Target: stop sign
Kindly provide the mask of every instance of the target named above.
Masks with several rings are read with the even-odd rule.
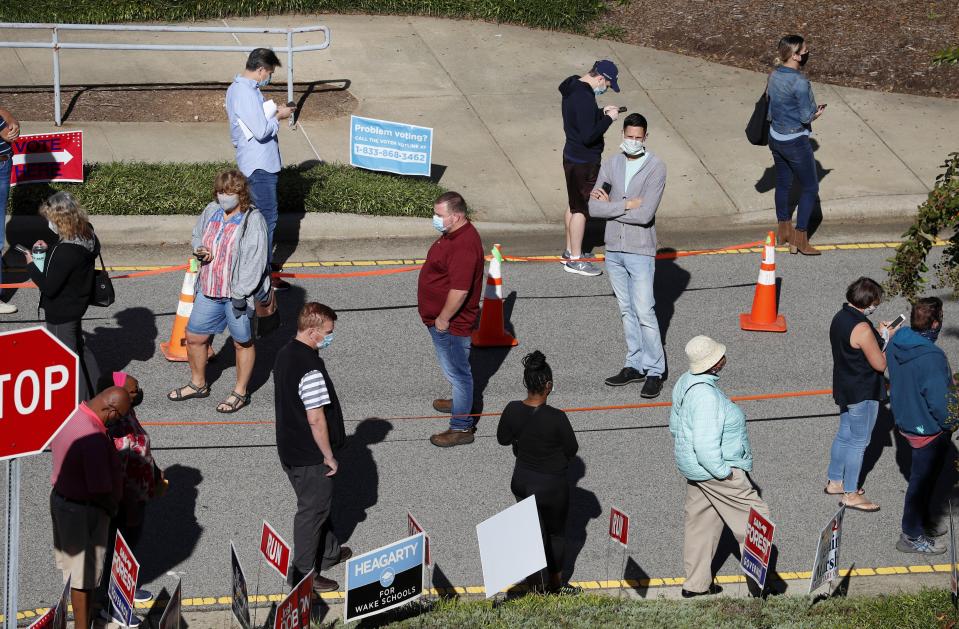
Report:
[[[47,446],[78,405],[79,361],[77,355],[44,328],[35,327],[0,334],[0,456],[0,460],[39,453]]]

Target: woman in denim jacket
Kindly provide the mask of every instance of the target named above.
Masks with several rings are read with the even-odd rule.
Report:
[[[803,38],[798,35],[790,35],[781,39],[778,46],[780,64],[769,76],[767,88],[770,121],[769,146],[774,159],[776,175],[775,204],[778,223],[778,243],[789,243],[791,253],[801,253],[805,255],[819,255],[820,251],[809,245],[807,231],[812,211],[818,195],[818,175],[810,139],[812,122],[823,113],[825,105],[817,106],[809,80],[801,73],[800,68],[806,63],[809,53]],[[802,191],[799,199],[796,225],[793,229],[789,197],[794,177],[799,179]]]

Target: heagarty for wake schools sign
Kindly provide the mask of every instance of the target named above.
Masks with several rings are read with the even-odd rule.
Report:
[[[370,616],[416,600],[422,595],[424,575],[424,533],[420,533],[348,560],[346,567],[346,595],[344,603],[344,623]]]

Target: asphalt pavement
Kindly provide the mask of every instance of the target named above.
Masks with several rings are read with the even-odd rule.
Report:
[[[156,346],[169,336],[182,276],[176,273],[116,282],[118,300],[110,309],[91,308],[84,326],[103,370],[124,370],[139,378],[147,396],[138,413],[152,435],[155,456],[172,483],[168,494],[150,504],[140,556],[143,587],[172,590],[176,575],[183,577],[185,597],[220,597],[230,592],[229,541],[235,542],[251,583],[259,579],[259,593],[279,593],[284,587],[277,573],[257,567],[259,531],[264,518],[290,541],[296,500],[277,459],[272,421],[275,414],[269,368],[276,350],[293,334],[295,312],[307,300],[323,301],[338,311],[336,341],[323,353],[342,399],[350,440],[341,453],[334,518],[341,540],[361,552],[406,536],[406,511],[411,511],[431,535],[437,567],[434,584],[482,585],[475,525],[514,502],[508,487],[514,456],[495,441],[496,416],[481,419],[475,444],[441,451],[428,443],[429,435],[445,428],[442,419],[400,419],[433,414],[430,401],[449,394],[415,307],[416,271],[379,277],[298,280],[279,300],[285,326],[258,346],[252,405],[232,416],[217,414],[214,405],[231,391],[235,363],[227,338],[216,337],[217,356],[209,371],[214,395],[205,400],[170,403],[165,392],[189,381],[187,366],[164,361]],[[760,255],[745,253],[686,257],[657,263],[656,294],[670,373],[661,401],[669,401],[672,384],[685,369],[684,344],[695,334],[707,334],[727,344],[729,361],[719,383],[730,396],[829,389],[832,381],[827,328],[848,283],[863,274],[882,280],[889,246],[834,249],[815,259],[778,253],[782,311],[789,326],[786,334],[741,332],[737,318],[751,303]],[[682,577],[683,480],[674,467],[667,408],[570,412],[581,448],[573,474],[569,564],[573,580],[606,579],[608,509],[618,505],[634,518],[626,578]],[[610,389],[602,380],[621,369],[624,347],[618,311],[607,277],[588,278],[565,273],[556,262],[505,264],[507,310],[521,344],[513,349],[475,349],[472,361],[486,412],[498,413],[508,401],[524,397],[521,360],[528,351],[542,349],[553,368],[556,386],[549,403],[564,408],[639,404],[639,385]],[[778,571],[810,571],[819,531],[837,509],[837,499],[822,494],[829,448],[838,423],[837,408],[827,395],[743,402],[755,459],[753,474],[777,524]],[[896,552],[909,451],[891,430],[888,415],[881,415],[865,462],[867,495],[883,506],[878,514],[847,513],[841,564],[859,568],[947,563],[948,557],[925,558]],[[21,532],[20,609],[48,606],[59,592],[60,575],[54,566],[48,505],[50,454],[25,459]],[[36,291],[20,288],[12,299],[21,313],[1,320],[0,331],[36,325]],[[947,300],[942,345],[949,356],[959,349],[959,306]],[[882,304],[874,319],[890,319],[909,310],[902,299]],[[738,574],[736,557],[723,553],[720,574]],[[356,268],[330,267],[324,273],[354,272]],[[341,569],[327,575],[342,581]]]

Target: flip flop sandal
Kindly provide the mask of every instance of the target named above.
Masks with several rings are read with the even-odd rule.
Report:
[[[837,492],[832,492],[828,491],[828,486],[822,491],[827,495],[842,495],[846,492],[841,491]],[[860,496],[865,494],[864,488],[859,488],[855,493]]]
[[[844,505],[848,509],[855,510],[868,513],[872,513],[880,511],[880,506],[874,503],[855,503],[851,504],[840,501],[839,504]]]
[[[170,401],[183,401],[192,399],[205,398],[210,395],[210,386],[206,385],[202,387],[197,387],[191,382],[187,385],[170,391],[167,396]],[[192,393],[183,394],[188,390],[194,391]]]
[[[251,394],[242,395],[234,391],[229,396],[216,407],[217,412],[226,414],[236,412],[249,404],[251,399]],[[229,401],[232,399],[234,400],[233,402]]]

